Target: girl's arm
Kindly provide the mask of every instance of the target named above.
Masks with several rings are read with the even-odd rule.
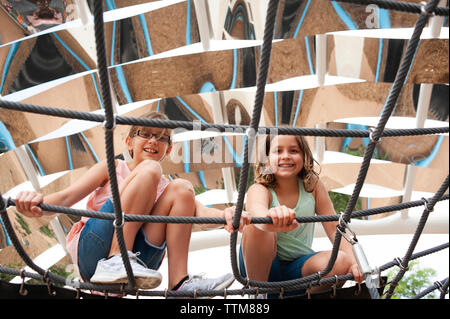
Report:
[[[16,208],[19,212],[28,217],[39,217],[43,215],[52,215],[56,213],[52,212],[44,211],[36,205],[42,203],[70,207],[85,197],[98,187],[104,184],[108,179],[106,161],[101,161],[93,166],[80,178],[71,185],[65,189],[45,196],[35,191],[23,191],[18,194],[15,200]]]
[[[218,209],[204,206],[203,204],[196,200],[196,216],[199,217],[225,218],[227,223],[224,227],[224,229],[231,233],[234,231],[232,223],[233,218],[235,211],[235,206],[231,207],[228,207],[223,210]],[[250,223],[249,217],[246,211],[242,211],[241,216],[240,222],[239,231],[242,232],[243,228]],[[214,228],[219,227],[224,225],[208,224],[202,225],[207,228]]]
[[[319,179],[313,192],[316,203],[316,213],[319,215],[334,215],[335,211],[332,202],[324,185]],[[356,281],[361,282],[363,279],[362,275],[359,270],[359,268],[353,253],[352,246],[348,241],[342,238],[340,245],[340,249],[346,253],[351,259],[352,264],[349,270],[354,276]],[[335,238],[336,232],[336,227],[338,224],[338,222],[323,222],[322,224],[327,235],[332,244]]]
[[[295,211],[283,205],[269,209],[271,198],[270,191],[264,186],[260,184],[254,184],[249,187],[247,194],[246,208],[251,217],[271,217],[273,224],[255,224],[256,227],[264,231],[273,232],[284,232],[291,231],[299,225],[295,219],[296,215]]]

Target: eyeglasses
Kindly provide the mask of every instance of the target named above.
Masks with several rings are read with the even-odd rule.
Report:
[[[134,133],[133,137],[136,136],[138,136],[145,139],[151,140],[153,136],[154,138],[155,136],[156,141],[164,143],[166,142],[170,142],[170,136],[164,135],[159,135],[151,132],[139,130],[138,130]]]

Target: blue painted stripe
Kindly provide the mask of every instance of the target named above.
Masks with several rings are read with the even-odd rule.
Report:
[[[384,39],[380,38],[379,41],[379,45],[377,61],[377,65],[375,78],[375,82],[377,82],[379,81],[381,65],[382,58],[383,46]]]
[[[74,58],[87,70],[91,70],[85,62],[68,46],[64,42],[56,33],[52,33],[52,34],[65,48],[69,53],[71,53]]]
[[[233,75],[232,82],[230,86],[230,89],[235,89],[236,84],[237,70],[237,62],[238,58],[237,53],[237,49],[233,49]]]
[[[308,9],[311,2],[311,0],[308,0],[307,4],[305,5],[305,9],[304,9],[301,17],[294,33],[293,38],[296,38],[298,34],[304,19],[306,15]]]
[[[157,108],[156,111],[159,112],[160,110],[160,106],[161,100],[158,100],[157,104]]]
[[[274,92],[274,107],[275,121],[275,125],[277,128],[278,124],[278,103],[277,92]]]
[[[112,10],[117,8],[116,7],[114,1],[115,0],[105,0],[108,10]]]
[[[41,175],[42,176],[46,176],[46,175],[41,165],[37,159],[31,148],[27,143],[26,146],[26,147],[30,154],[31,154],[32,158],[34,161]]]
[[[5,235],[6,242],[6,246],[11,246],[12,244],[12,243],[10,239],[7,231],[1,218],[0,219],[0,223],[2,227],[3,231],[3,232]]]
[[[186,45],[190,45],[191,43],[191,6],[191,1],[189,0],[187,0],[187,15],[186,32]]]
[[[187,173],[191,172],[190,171],[190,149],[189,142],[187,141],[183,141],[183,152],[184,170]]]
[[[202,86],[200,90],[200,93],[215,92],[216,90],[215,85],[210,82],[205,82]]]
[[[153,53],[151,41],[150,36],[147,25],[146,19],[144,14],[139,14],[139,19],[141,26],[142,30],[144,34],[145,39],[147,48],[147,52],[149,56],[151,56],[155,53]]]
[[[309,37],[305,36],[305,41],[307,53],[308,60],[310,71],[311,74],[315,74],[313,66],[312,61],[310,50],[310,46],[309,43],[308,38]]]
[[[127,103],[133,103],[133,101],[127,85],[127,84],[123,71],[122,66],[118,65],[120,66],[115,66],[116,72],[117,77],[122,91],[125,96]],[[111,55],[110,66],[114,65],[114,53],[115,41],[116,25],[116,21],[114,21],[113,24],[112,40],[111,49]]]
[[[127,83],[123,72],[122,66],[115,66],[117,78],[118,78],[121,89],[124,94],[127,101],[127,103],[133,103],[133,101],[130,93],[128,89]]]
[[[56,33],[52,33],[53,35],[64,47],[86,70],[91,70],[85,62],[77,55],[75,53]],[[101,108],[103,108],[103,105],[100,93],[97,82],[95,78],[94,74],[90,74],[93,81],[97,97]]]
[[[91,152],[94,157],[97,163],[98,161],[99,163],[99,159],[95,151],[84,134],[83,132],[80,132],[81,135]]]
[[[71,153],[70,147],[69,140],[67,136],[65,136],[65,141],[68,158],[69,164],[69,169],[72,170],[73,170],[73,165]]]
[[[3,69],[1,82],[0,87],[0,94],[3,90],[5,81],[6,81],[6,77],[9,70],[10,65],[20,45],[20,42],[19,42],[11,44],[7,56],[5,60],[4,68]]]
[[[178,96],[177,97],[177,98],[182,104],[184,106],[199,120],[204,123],[208,123],[199,115],[186,103]]]
[[[9,131],[6,127],[2,121],[0,121],[0,151],[2,152],[6,152],[12,150],[16,148],[14,141]]]
[[[204,173],[203,169],[202,171],[201,169],[199,172],[198,170],[198,175],[202,184],[202,186],[206,189],[204,190],[208,190],[208,188],[206,184]]]
[[[231,30],[233,28],[234,22],[236,18],[244,22],[245,30],[245,35],[246,39],[250,39],[248,28],[248,17],[246,13],[246,11],[242,4],[239,4],[236,8],[231,21],[230,26]]]
[[[340,5],[340,4],[335,1],[331,1],[331,3],[335,11],[344,24],[346,25],[349,30],[356,30],[358,29],[356,25],[351,18],[347,13]]]
[[[294,119],[292,125],[295,126],[298,116],[300,108],[301,102],[303,95],[303,90],[300,90],[295,113]]]
[[[439,151],[440,148],[444,139],[444,135],[440,135],[432,151],[429,155],[429,156],[422,160],[417,161],[413,164],[416,166],[423,167],[428,167],[430,164],[434,159]]]
[[[385,28],[387,29],[391,28],[391,24],[390,19],[389,10],[383,9],[378,8],[377,11],[379,19],[379,27],[385,29]]]

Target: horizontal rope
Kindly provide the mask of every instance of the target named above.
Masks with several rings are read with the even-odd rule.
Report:
[[[243,133],[247,132],[249,126],[237,125],[214,124],[210,123],[185,121],[150,119],[136,117],[116,116],[116,124],[121,125],[133,125],[149,127],[168,128],[172,129],[181,128],[192,130],[198,129],[203,130],[215,130],[219,132],[232,132]],[[18,111],[34,113],[66,118],[90,121],[102,123],[105,121],[105,115],[66,109],[41,106],[25,103],[6,101],[0,99],[0,108]],[[371,131],[367,130],[331,129],[306,128],[292,127],[277,127],[266,126],[258,128],[258,134],[300,135],[307,136],[342,137],[370,137]],[[450,132],[449,126],[444,127],[426,128],[394,129],[387,129],[382,132],[381,137],[390,137],[444,134]]]
[[[59,284],[63,284],[77,289],[92,290],[115,293],[123,293],[129,295],[136,295],[136,290],[124,289],[123,285],[116,284],[110,285],[98,284],[94,284],[87,282],[74,281],[49,272],[49,277],[52,278],[54,283]],[[204,290],[198,290],[196,294],[199,297],[205,296],[206,297],[240,295],[254,295],[258,293],[279,293],[281,288],[265,288],[259,287],[251,288],[245,287],[241,289],[219,290],[212,291]],[[159,290],[139,290],[138,294],[142,296],[165,297],[194,297],[194,292],[183,292]],[[21,276],[43,281],[43,276],[32,272],[5,267],[0,264],[0,273],[16,276]],[[419,252],[412,255],[411,259],[413,260],[448,248],[450,243],[445,243]],[[316,286],[319,284],[333,284],[336,280],[335,276],[334,277],[324,278],[319,281],[311,281],[311,286]],[[299,286],[287,287],[283,291],[289,291],[309,288],[310,283],[306,283]],[[350,280],[354,280],[353,274],[345,274],[337,277],[338,282]],[[379,267],[380,272],[396,266],[396,262],[394,261],[385,264]]]
[[[379,8],[405,12],[409,13],[420,14],[422,13],[422,6],[419,4],[404,2],[388,0],[334,0],[337,2],[342,2],[355,4],[360,5],[368,5],[373,4],[378,6]],[[432,11],[435,15],[442,16],[449,16],[449,7],[438,7]]]
[[[206,217],[186,217],[164,216],[141,215],[135,214],[125,214],[124,218],[126,222],[166,223],[197,224],[226,224],[225,218],[215,217],[216,218]],[[37,205],[43,210],[71,215],[110,220],[114,220],[116,216],[112,213],[78,209],[61,206],[46,204],[42,204]],[[413,201],[380,207],[363,210],[355,211],[351,213],[351,218],[357,218],[406,209],[420,206],[428,204],[426,200]],[[329,222],[338,221],[340,216],[338,213],[333,215],[328,215],[308,216],[296,217],[296,220],[300,223]],[[251,219],[251,224],[271,224],[273,220],[269,217],[255,217]],[[2,201],[6,203],[6,207],[15,206],[15,200],[10,198],[6,199],[4,197]],[[449,194],[444,194],[439,201],[448,200],[450,196]]]

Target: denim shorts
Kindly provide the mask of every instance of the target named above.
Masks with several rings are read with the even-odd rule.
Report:
[[[302,270],[303,266],[308,259],[318,253],[316,252],[310,254],[302,256],[294,260],[290,261],[281,261],[277,255],[274,259],[270,270],[268,282],[284,281],[297,279],[302,278]],[[240,275],[245,278],[247,277],[244,261],[242,249],[242,244],[239,250],[239,267]],[[299,289],[301,290],[288,291],[283,294],[287,296],[303,295],[306,291],[305,289]],[[268,294],[268,299],[275,299],[279,297],[279,294]]]
[[[87,281],[92,277],[95,271],[98,261],[104,258],[108,257],[114,233],[114,228],[112,220],[90,218],[86,223],[80,235],[78,247],[78,264],[81,277]],[[166,243],[158,247],[147,241],[142,226],[136,235],[134,245],[132,251],[140,253],[138,257],[141,260],[150,268],[155,270],[159,268],[165,255]],[[114,209],[112,202],[109,198],[98,211],[113,213]]]

